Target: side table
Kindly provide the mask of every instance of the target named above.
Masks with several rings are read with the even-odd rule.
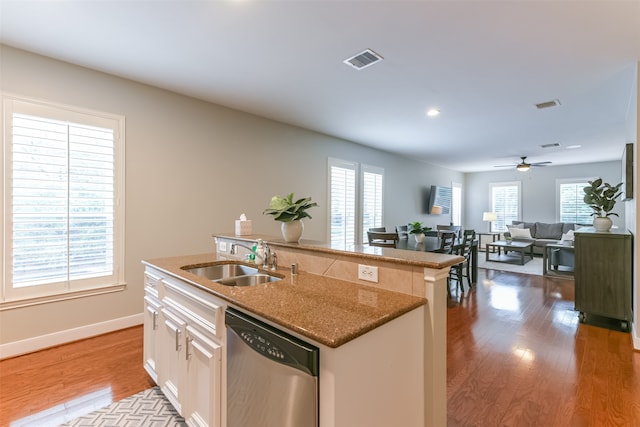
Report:
[[[499,240],[500,236],[501,233],[497,232],[479,232],[477,233],[476,233],[478,237],[478,245],[480,250],[486,250],[486,245],[485,247],[486,242],[483,242],[482,236],[487,236],[491,237],[491,243],[493,243]],[[494,252],[496,248],[492,248],[492,252]]]
[[[574,272],[574,246],[559,243],[555,244],[548,244],[543,247],[543,275],[558,275],[573,276]]]

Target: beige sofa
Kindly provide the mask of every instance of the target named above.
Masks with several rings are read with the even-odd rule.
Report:
[[[576,224],[572,223],[549,223],[533,222],[513,221],[511,226],[516,226],[524,230],[528,229],[531,236],[531,239],[516,236],[521,233],[518,231],[513,234],[519,233],[513,237],[513,240],[524,241],[531,241],[533,244],[533,253],[542,255],[544,246],[550,243],[556,243],[562,239],[562,235],[566,233],[570,230],[576,230]],[[511,232],[504,232],[505,237],[511,237]]]

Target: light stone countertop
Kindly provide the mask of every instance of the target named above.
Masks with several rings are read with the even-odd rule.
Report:
[[[336,348],[397,317],[425,304],[426,300],[421,298],[303,272],[293,276],[287,269],[279,269],[274,273],[283,280],[247,287],[224,286],[202,277],[182,270],[182,267],[195,266],[217,262],[239,262],[234,258],[227,258],[210,253],[190,256],[182,256],[149,260],[143,263],[190,283],[219,297],[238,307],[329,347]]]
[[[295,249],[308,250],[320,253],[338,254],[344,256],[351,256],[366,259],[379,260],[383,259],[398,264],[411,265],[437,269],[446,268],[464,261],[462,257],[455,255],[442,254],[420,250],[414,250],[400,249],[363,245],[333,246],[327,243],[303,239],[298,243],[287,243],[280,237],[276,237],[268,235],[255,234],[244,236],[238,236],[232,233],[219,233],[212,236],[236,240],[244,240],[248,242],[253,242],[259,239],[266,241],[271,247],[285,247]]]
[[[210,253],[204,254],[144,260],[143,264],[152,266],[168,274],[190,283],[227,301],[231,304],[329,347],[336,348],[426,303],[424,298],[386,290],[302,271],[295,275],[290,274],[290,268],[280,268],[275,272],[267,272],[279,276],[283,280],[247,287],[226,286],[188,272],[182,269],[215,263],[238,262],[238,258],[221,254]],[[252,242],[260,238],[273,247],[285,247],[368,259],[383,260],[402,265],[408,265],[439,269],[448,267],[461,261],[461,257],[434,253],[359,245],[348,248],[337,248],[318,242],[304,240],[299,243],[288,243],[280,238],[264,235],[237,236],[232,233],[221,233],[213,236]]]

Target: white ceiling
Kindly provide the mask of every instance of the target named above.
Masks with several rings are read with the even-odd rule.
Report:
[[[50,1],[0,0],[0,39],[1,43],[185,94],[247,112],[461,171],[495,170],[494,166],[518,162],[520,156],[529,156],[528,161],[552,161],[554,165],[620,159],[625,141],[625,130],[636,64],[640,59],[640,1],[416,1],[246,0],[202,1],[172,0]],[[369,47],[384,57],[384,61],[358,72],[341,61]],[[558,99],[560,106],[538,111],[533,104]],[[426,118],[425,111],[435,106],[443,112],[438,118]],[[559,148],[539,148],[548,143],[561,143]],[[577,144],[582,148],[569,150],[564,147]]]

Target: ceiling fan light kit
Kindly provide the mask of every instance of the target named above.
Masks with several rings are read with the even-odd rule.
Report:
[[[510,165],[497,165],[493,167],[511,167],[515,166],[517,171],[524,172],[528,171],[532,166],[537,166],[535,167],[543,166],[547,166],[547,165],[552,163],[551,161],[547,161],[530,163],[526,162],[526,160],[527,156],[521,156],[521,162],[516,164]]]

